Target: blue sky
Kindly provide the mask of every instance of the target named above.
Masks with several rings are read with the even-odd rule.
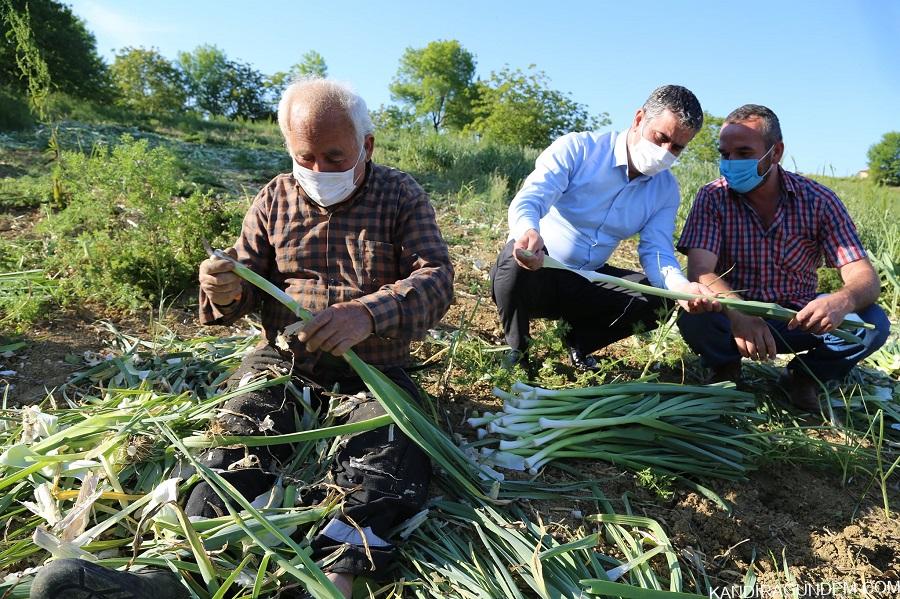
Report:
[[[316,50],[326,58],[330,76],[352,83],[373,109],[390,101],[388,87],[405,47],[421,47],[435,39],[456,39],[477,58],[477,75],[484,77],[507,64],[524,69],[533,63],[550,75],[553,87],[570,93],[594,112],[609,112],[614,130],[628,126],[635,111],[653,88],[662,83],[679,83],[693,90],[707,111],[720,116],[747,102],[767,105],[779,115],[786,143],[786,168],[844,176],[866,167],[866,151],[888,131],[900,131],[900,3],[893,0],[756,0],[751,2],[677,1],[629,1],[494,2],[487,0],[360,2],[354,0],[325,2],[172,0],[77,0],[68,2],[96,36],[101,56],[111,62],[114,49],[130,46],[156,47],[169,58],[204,43],[217,44],[230,58],[249,63],[264,73],[287,70],[305,51]]]

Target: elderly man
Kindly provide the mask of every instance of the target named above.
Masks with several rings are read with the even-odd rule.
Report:
[[[525,359],[529,338],[529,320],[538,317],[562,319],[570,326],[565,338],[573,366],[581,370],[596,368],[597,363],[591,352],[634,333],[636,329],[653,330],[666,303],[655,296],[643,295],[611,285],[591,283],[575,273],[541,268],[544,252],[572,268],[591,270],[678,291],[712,295],[705,286],[689,282],[682,274],[673,249],[673,228],[680,197],[677,181],[668,169],[702,126],[702,108],[693,93],[681,86],[667,84],[653,91],[626,131],[602,134],[594,132],[570,133],[558,139],[537,158],[536,166],[510,204],[508,216],[510,236],[492,272],[492,294],[500,315],[507,343],[512,347],[505,360],[507,366]],[[646,275],[606,264],[619,242],[636,234],[640,235],[638,251]],[[720,310],[718,302],[705,298],[682,303],[684,308],[694,311]]]
[[[234,384],[248,377],[290,373],[297,386],[352,395],[366,388],[339,356],[350,348],[417,399],[419,392],[404,370],[409,360],[409,343],[441,319],[452,299],[453,269],[426,193],[408,174],[371,162],[374,146],[373,127],[364,101],[344,85],[321,79],[299,81],[287,88],[279,105],[279,124],[293,163],[293,173],[279,175],[260,191],[246,216],[232,255],[289,293],[316,315],[283,350],[278,342],[279,333],[297,320],[288,310],[235,275],[228,261],[209,259],[200,265],[200,316],[204,324],[229,324],[252,310],[260,310],[266,342],[247,357],[232,378]],[[312,541],[314,560],[332,556],[326,570],[329,577],[348,598],[355,574],[380,575],[395,553],[387,534],[397,524],[419,511],[427,496],[431,465],[423,452],[392,425],[344,439],[332,474],[336,483],[345,489],[343,509]],[[77,560],[66,560],[38,575],[31,596],[60,599],[102,589],[121,589],[119,597],[152,598],[180,596],[184,590],[173,576],[158,572],[140,575],[108,571]],[[218,424],[231,435],[282,434],[294,431],[294,396],[280,386],[243,394],[225,404]],[[215,449],[204,455],[204,464],[217,469],[245,496],[252,499],[271,488],[280,465],[291,457],[288,446],[278,446],[246,456],[245,449]],[[212,517],[228,512],[209,484],[200,483],[192,490],[185,507],[187,514]],[[350,423],[385,413],[378,402],[368,399],[349,412]]]
[[[777,353],[806,353],[794,357],[781,381],[793,403],[803,410],[817,411],[817,382],[843,377],[854,365],[884,344],[889,331],[889,320],[875,303],[880,291],[879,279],[870,263],[846,209],[833,191],[803,176],[785,171],[779,164],[785,152],[778,117],[765,106],[749,104],[734,110],[724,121],[719,138],[721,178],[706,185],[698,193],[677,246],[688,256],[688,277],[728,296],[777,303],[800,311],[789,324],[726,310],[719,314],[684,314],[678,323],[685,340],[712,372],[712,380],[740,380],[741,357],[758,360],[773,359]],[[846,342],[831,334],[837,325],[853,314],[876,326],[875,330],[858,329],[863,345]],[[844,285],[832,294],[817,295],[817,269],[823,263],[838,269]]]

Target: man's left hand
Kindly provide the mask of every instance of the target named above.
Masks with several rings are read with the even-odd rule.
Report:
[[[818,297],[810,302],[796,314],[794,318],[787,324],[789,330],[799,329],[813,334],[822,334],[834,331],[837,327],[852,310],[849,300],[838,293]]]
[[[681,287],[677,291],[705,296],[701,298],[696,298],[689,300],[679,300],[679,305],[689,313],[718,312],[722,310],[722,306],[716,299],[716,294],[710,288],[703,284],[695,282],[691,282]]]
[[[339,356],[374,333],[374,323],[371,315],[366,307],[356,302],[344,302],[332,305],[315,316],[311,321],[307,322],[297,335],[299,341],[306,344],[306,348],[309,352],[324,351]]]

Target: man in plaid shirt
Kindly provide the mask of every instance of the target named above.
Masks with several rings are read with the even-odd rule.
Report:
[[[785,171],[779,164],[785,150],[777,115],[762,105],[745,105],[732,112],[724,121],[719,139],[721,177],[705,186],[698,193],[677,246],[688,258],[688,278],[727,296],[771,302],[799,311],[790,323],[751,316],[727,309],[721,313],[682,314],[678,322],[684,339],[713,373],[713,380],[740,380],[741,357],[759,360],[773,359],[777,353],[797,353],[780,381],[794,404],[807,411],[818,411],[817,391],[820,382],[845,376],[855,364],[879,348],[887,338],[890,324],[883,310],[875,304],[881,285],[843,204],[831,190],[803,176]],[[863,344],[845,342],[831,333],[840,322],[854,315],[877,328],[856,330]],[[824,263],[838,269],[844,285],[831,294],[817,294],[817,268]]]
[[[327,410],[328,391],[352,396],[366,387],[339,356],[352,347],[360,357],[381,371],[418,400],[419,390],[406,373],[411,340],[423,336],[447,311],[453,295],[453,268],[426,192],[408,174],[371,162],[374,147],[373,126],[364,101],[347,87],[321,78],[296,82],[286,89],[279,106],[279,124],[293,163],[292,173],[278,175],[260,191],[246,215],[238,241],[228,253],[287,292],[317,316],[284,344],[278,341],[283,329],[298,320],[288,309],[236,276],[229,261],[210,259],[200,265],[200,319],[205,324],[228,324],[255,309],[260,313],[266,339],[233,374],[230,385],[239,387],[250,378],[291,374],[296,388],[311,387],[314,402]],[[345,596],[350,597],[353,578],[360,573],[379,577],[391,562],[395,548],[388,538],[390,529],[419,511],[427,498],[431,464],[423,451],[392,425],[344,438],[332,470],[333,482],[344,489],[342,510],[312,541],[314,560],[332,556],[325,573]],[[102,591],[140,599],[187,597],[186,590],[171,573],[149,569],[137,574],[109,570],[81,560],[61,560],[44,569],[32,587],[32,596],[48,599],[78,598]],[[284,434],[295,431],[294,395],[281,385],[239,395],[224,405],[218,420],[221,433],[237,435]],[[251,500],[272,488],[280,465],[292,458],[289,445],[254,449],[217,447],[200,458]],[[215,517],[227,513],[223,502],[206,482],[194,486],[184,509],[189,516]],[[346,422],[366,420],[385,413],[378,402],[369,398],[352,407]]]

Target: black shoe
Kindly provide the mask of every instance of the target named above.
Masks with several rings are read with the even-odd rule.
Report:
[[[31,585],[29,599],[188,599],[189,595],[188,590],[171,571],[154,568],[145,568],[134,573],[114,570],[80,559],[60,559],[47,564],[40,569]]]
[[[575,349],[569,349],[569,355],[570,361],[572,365],[576,370],[584,372],[591,371],[595,371],[599,370],[599,364],[596,358],[589,354],[586,355],[579,350]]]

